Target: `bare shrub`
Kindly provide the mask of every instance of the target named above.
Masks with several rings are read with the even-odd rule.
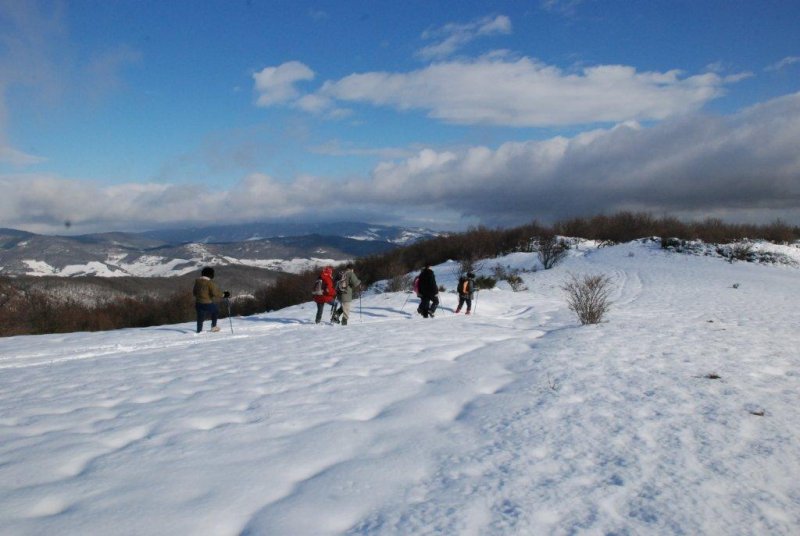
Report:
[[[506,268],[498,264],[493,268],[493,275],[495,279],[505,281],[511,286],[512,290],[516,292],[524,290],[528,290],[519,274],[519,270]]]
[[[557,238],[554,234],[540,237],[537,249],[538,258],[546,270],[553,268],[566,257],[569,247],[565,240]]]
[[[751,254],[753,250],[753,244],[745,241],[734,243],[731,249],[731,260],[735,260],[746,261]]]
[[[576,313],[582,325],[600,323],[611,304],[609,297],[611,290],[611,282],[607,275],[586,275],[580,278],[572,274],[561,288],[566,293],[569,309]]]
[[[387,270],[390,276],[387,280],[387,283],[385,289],[386,292],[399,292],[408,290],[411,286],[412,278],[408,273],[404,266],[398,261],[394,261],[387,266]]]
[[[478,276],[475,280],[475,288],[478,290],[482,290],[491,289],[495,287],[498,281],[492,277],[488,276]]]
[[[484,263],[482,262],[475,261],[473,256],[467,252],[458,262],[453,269],[453,276],[457,279],[460,277],[470,273],[477,273],[483,269]]]

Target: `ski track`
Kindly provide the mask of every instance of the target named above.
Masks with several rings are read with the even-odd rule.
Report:
[[[193,324],[113,332],[119,343],[108,344],[109,333],[10,338],[0,341],[0,482],[0,528],[4,534],[139,534],[134,519],[151,518],[148,534],[226,534],[792,534],[800,524],[800,486],[790,468],[798,468],[797,394],[800,366],[792,348],[781,342],[796,331],[796,319],[785,315],[797,293],[770,293],[773,307],[753,307],[760,294],[788,281],[781,271],[664,254],[648,247],[604,248],[570,260],[568,272],[605,274],[613,281],[612,306],[606,324],[578,327],[560,292],[567,269],[525,275],[529,293],[481,292],[474,317],[452,314],[456,296],[444,293],[437,318],[425,320],[414,313],[417,301],[400,294],[367,297],[361,310],[355,302],[349,327],[312,324],[312,304],[265,316],[234,320],[234,334],[193,334]],[[665,267],[684,262],[696,278]]]

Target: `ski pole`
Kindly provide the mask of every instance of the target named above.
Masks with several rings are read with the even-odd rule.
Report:
[[[409,292],[405,301],[404,302],[403,306],[401,308],[401,313],[408,302],[410,298],[411,294],[411,292]]]
[[[231,333],[233,334],[234,332],[232,322],[232,313],[230,300],[229,298],[225,298],[224,302],[225,301],[228,313],[230,325]]]

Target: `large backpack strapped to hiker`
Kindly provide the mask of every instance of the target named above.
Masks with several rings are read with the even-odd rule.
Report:
[[[327,288],[327,284],[320,275],[315,282],[312,292],[312,296],[321,296],[326,294]]]
[[[336,288],[337,292],[345,292],[349,289],[348,278],[348,272],[344,270],[339,276],[336,282]]]

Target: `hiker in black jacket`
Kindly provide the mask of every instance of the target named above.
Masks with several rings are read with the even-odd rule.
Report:
[[[430,263],[426,263],[419,276],[419,292],[421,299],[417,312],[426,318],[430,317],[433,318],[439,303],[438,294],[438,287],[434,273],[430,267]]]

